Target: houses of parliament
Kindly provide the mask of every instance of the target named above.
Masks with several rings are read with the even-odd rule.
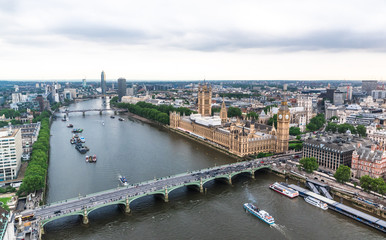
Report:
[[[189,116],[181,116],[179,112],[170,112],[170,127],[174,129],[188,133],[193,136],[207,140],[213,145],[220,146],[233,154],[240,156],[253,155],[262,152],[283,153],[288,151],[289,137],[290,112],[286,101],[282,101],[281,105],[278,112],[277,130],[274,125],[270,126],[246,120],[234,119],[227,118],[227,111],[224,100],[222,104],[219,116],[211,116],[212,88],[207,84],[200,84],[198,88],[198,114],[192,114]]]

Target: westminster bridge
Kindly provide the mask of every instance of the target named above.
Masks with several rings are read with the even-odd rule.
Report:
[[[135,184],[131,184],[127,186],[123,186],[108,190],[74,198],[52,203],[29,210],[22,211],[19,215],[24,216],[34,215],[33,226],[33,231],[36,239],[41,237],[44,232],[44,226],[48,223],[64,217],[77,215],[82,217],[82,222],[87,225],[89,221],[88,215],[92,212],[103,207],[113,205],[118,205],[127,213],[131,213],[130,204],[135,201],[139,201],[143,197],[151,195],[161,197],[165,202],[169,202],[169,194],[173,191],[185,187],[190,187],[203,193],[205,184],[216,180],[220,180],[232,184],[232,178],[241,174],[250,175],[254,180],[255,176],[255,172],[261,169],[271,169],[271,162],[280,160],[280,158],[273,159],[268,157],[249,161],[245,161],[198,170],[152,180]]]

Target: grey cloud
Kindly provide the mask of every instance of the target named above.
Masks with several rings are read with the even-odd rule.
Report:
[[[54,31],[56,34],[63,35],[69,38],[76,40],[82,40],[98,42],[114,43],[127,44],[133,44],[144,43],[148,39],[154,38],[150,35],[143,31],[135,29],[129,29],[106,26],[84,25],[85,26],[69,27],[64,27],[55,29]]]
[[[17,10],[17,6],[18,6],[17,0],[0,0],[0,12],[8,13],[11,12],[15,12]]]
[[[347,31],[327,31],[313,32],[298,36],[284,36],[268,37],[263,34],[259,35],[254,33],[231,31],[232,32],[207,33],[208,38],[200,39],[190,39],[181,43],[180,46],[189,49],[203,51],[208,51],[235,50],[253,48],[276,48],[285,51],[319,50],[336,51],[355,49],[362,49],[386,51],[386,33],[370,33],[366,34]]]

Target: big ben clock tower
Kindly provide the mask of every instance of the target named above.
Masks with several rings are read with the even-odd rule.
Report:
[[[288,151],[289,139],[289,130],[290,116],[290,112],[286,100],[283,100],[277,114],[277,130],[276,137],[277,135],[276,152],[278,153],[282,153]]]

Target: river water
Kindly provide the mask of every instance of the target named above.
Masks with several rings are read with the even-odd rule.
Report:
[[[82,225],[80,218],[75,216],[59,219],[46,225],[44,239],[211,239],[383,239],[384,235],[380,232],[330,210],[324,211],[308,204],[302,198],[290,199],[270,190],[267,185],[283,179],[267,172],[261,171],[256,173],[256,180],[242,176],[234,178],[232,186],[221,182],[216,182],[206,185],[207,189],[206,194],[183,188],[170,193],[168,203],[152,196],[145,197],[131,203],[132,214],[126,215],[116,206],[108,206],[92,212],[89,216],[90,224]],[[117,187],[119,176],[126,176],[129,183],[136,183],[147,180],[179,173],[233,162],[232,158],[163,128],[125,117],[123,122],[110,118],[113,112],[105,112],[101,115],[97,112],[88,112],[85,117],[80,113],[71,113],[68,122],[64,122],[59,118],[51,124],[51,153],[49,166],[47,199],[48,203]],[[86,138],[86,144],[90,149],[89,154],[97,154],[97,164],[85,163],[85,155],[79,154],[69,142],[72,135],[71,130],[65,126],[70,123],[85,130],[81,135]],[[246,202],[253,202],[274,216],[277,225],[271,227],[244,211],[241,205]],[[102,99],[97,99],[70,105],[69,110],[102,108]]]

